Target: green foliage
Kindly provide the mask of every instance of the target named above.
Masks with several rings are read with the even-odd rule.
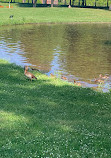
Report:
[[[111,158],[111,150],[110,146],[111,142],[111,114],[111,93],[107,93],[105,94],[96,92],[88,88],[75,87],[73,84],[63,81],[59,79],[48,77],[45,75],[38,72],[34,71],[33,72],[38,79],[37,81],[31,81],[25,78],[23,68],[14,65],[2,60],[0,60],[0,103],[0,158],[11,158],[44,157],[69,157],[104,157]]]
[[[107,7],[108,4],[108,7],[111,3],[111,0],[84,0],[84,7],[86,4],[87,8],[88,6],[91,7],[95,7],[96,4],[96,7]],[[32,7],[34,5],[30,5],[32,4],[32,0],[25,0],[23,4],[23,0],[12,0],[12,4],[17,3],[18,3],[23,6],[28,6],[28,5]],[[73,6],[82,6],[82,4],[83,0],[72,0],[71,3]],[[63,6],[68,5],[69,5],[70,1],[71,0],[58,0],[58,5],[65,5]],[[42,0],[37,0],[37,5],[38,5],[42,4]],[[4,0],[6,1],[2,0],[0,1],[2,2],[9,3],[9,0]],[[10,1],[11,3],[11,0]]]

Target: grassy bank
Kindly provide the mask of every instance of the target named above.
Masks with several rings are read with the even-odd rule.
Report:
[[[0,8],[0,25],[10,25],[17,24],[36,23],[55,23],[60,22],[64,23],[69,22],[67,23],[80,22],[111,22],[111,17],[110,19],[111,13],[111,12],[107,10],[99,9],[78,8],[67,8],[61,7],[57,8],[43,7],[44,8],[38,7],[35,8],[31,7],[20,7],[20,5],[15,3],[10,5],[14,7],[12,8],[6,8],[7,5],[8,7],[8,3],[0,3],[0,5],[4,6],[4,8]],[[10,15],[14,15],[13,18],[9,18]]]
[[[23,68],[10,64],[2,60],[0,60],[0,103],[0,158],[23,158],[34,157],[65,158],[76,157],[80,158],[93,157],[99,158],[100,157],[105,158],[103,157],[111,158],[111,150],[110,146],[111,142],[111,93],[105,94],[99,93],[92,90],[73,86],[72,84],[56,79],[48,77],[38,72],[34,71],[33,72],[39,80],[32,82],[25,78],[23,71]]]

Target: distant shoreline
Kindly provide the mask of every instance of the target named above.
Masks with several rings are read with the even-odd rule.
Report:
[[[101,23],[102,24],[106,24],[111,23],[111,13],[109,10],[101,9],[83,8],[76,8],[78,7],[70,8],[71,9],[64,7],[53,7],[55,8],[47,7],[35,7],[37,8],[29,7],[20,7],[16,4],[13,3],[13,8],[9,8],[11,9],[5,7],[7,5],[6,3],[0,3],[1,6],[1,4],[4,6],[4,8],[0,8],[0,17],[1,15],[0,22],[0,26],[13,25],[17,25],[32,24],[36,24],[40,25],[45,24],[97,24]]]

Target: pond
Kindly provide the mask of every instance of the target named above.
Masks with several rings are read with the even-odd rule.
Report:
[[[84,87],[92,87],[101,90],[105,92],[111,88],[111,24],[84,24],[86,23],[81,24],[77,23],[78,24],[64,24],[30,25],[0,27],[0,58],[5,59],[20,66],[29,65],[38,69],[50,76],[50,73],[54,74],[58,77],[62,76],[67,77],[68,82],[73,82],[80,83]],[[100,79],[100,73],[104,76],[108,76],[109,78],[102,79],[102,83],[95,79]]]

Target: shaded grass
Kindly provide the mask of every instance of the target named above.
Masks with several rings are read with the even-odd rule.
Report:
[[[65,23],[84,22],[111,22],[110,17],[110,11],[106,10],[98,9],[80,8],[69,8],[59,7],[49,8],[51,7],[44,8],[46,7],[38,7],[34,8],[30,7],[18,7],[18,4],[16,3],[10,5],[13,5],[13,8],[6,8],[6,5],[9,5],[5,3],[0,3],[0,4],[4,6],[4,8],[0,8],[0,25],[12,25],[17,24],[36,23]],[[10,15],[14,15],[14,16],[11,20],[9,17]]]
[[[25,78],[22,68],[12,64],[10,64],[0,59],[0,68],[1,72],[0,83],[0,138],[0,157],[3,158],[5,157],[10,158],[44,157],[69,157],[97,157],[104,157],[111,158],[111,150],[110,146],[111,142],[111,94],[109,93],[104,94],[96,92],[88,88],[75,87],[70,83],[64,82],[58,79],[51,78],[44,75],[38,72],[33,73],[37,76],[38,80],[32,82]]]

